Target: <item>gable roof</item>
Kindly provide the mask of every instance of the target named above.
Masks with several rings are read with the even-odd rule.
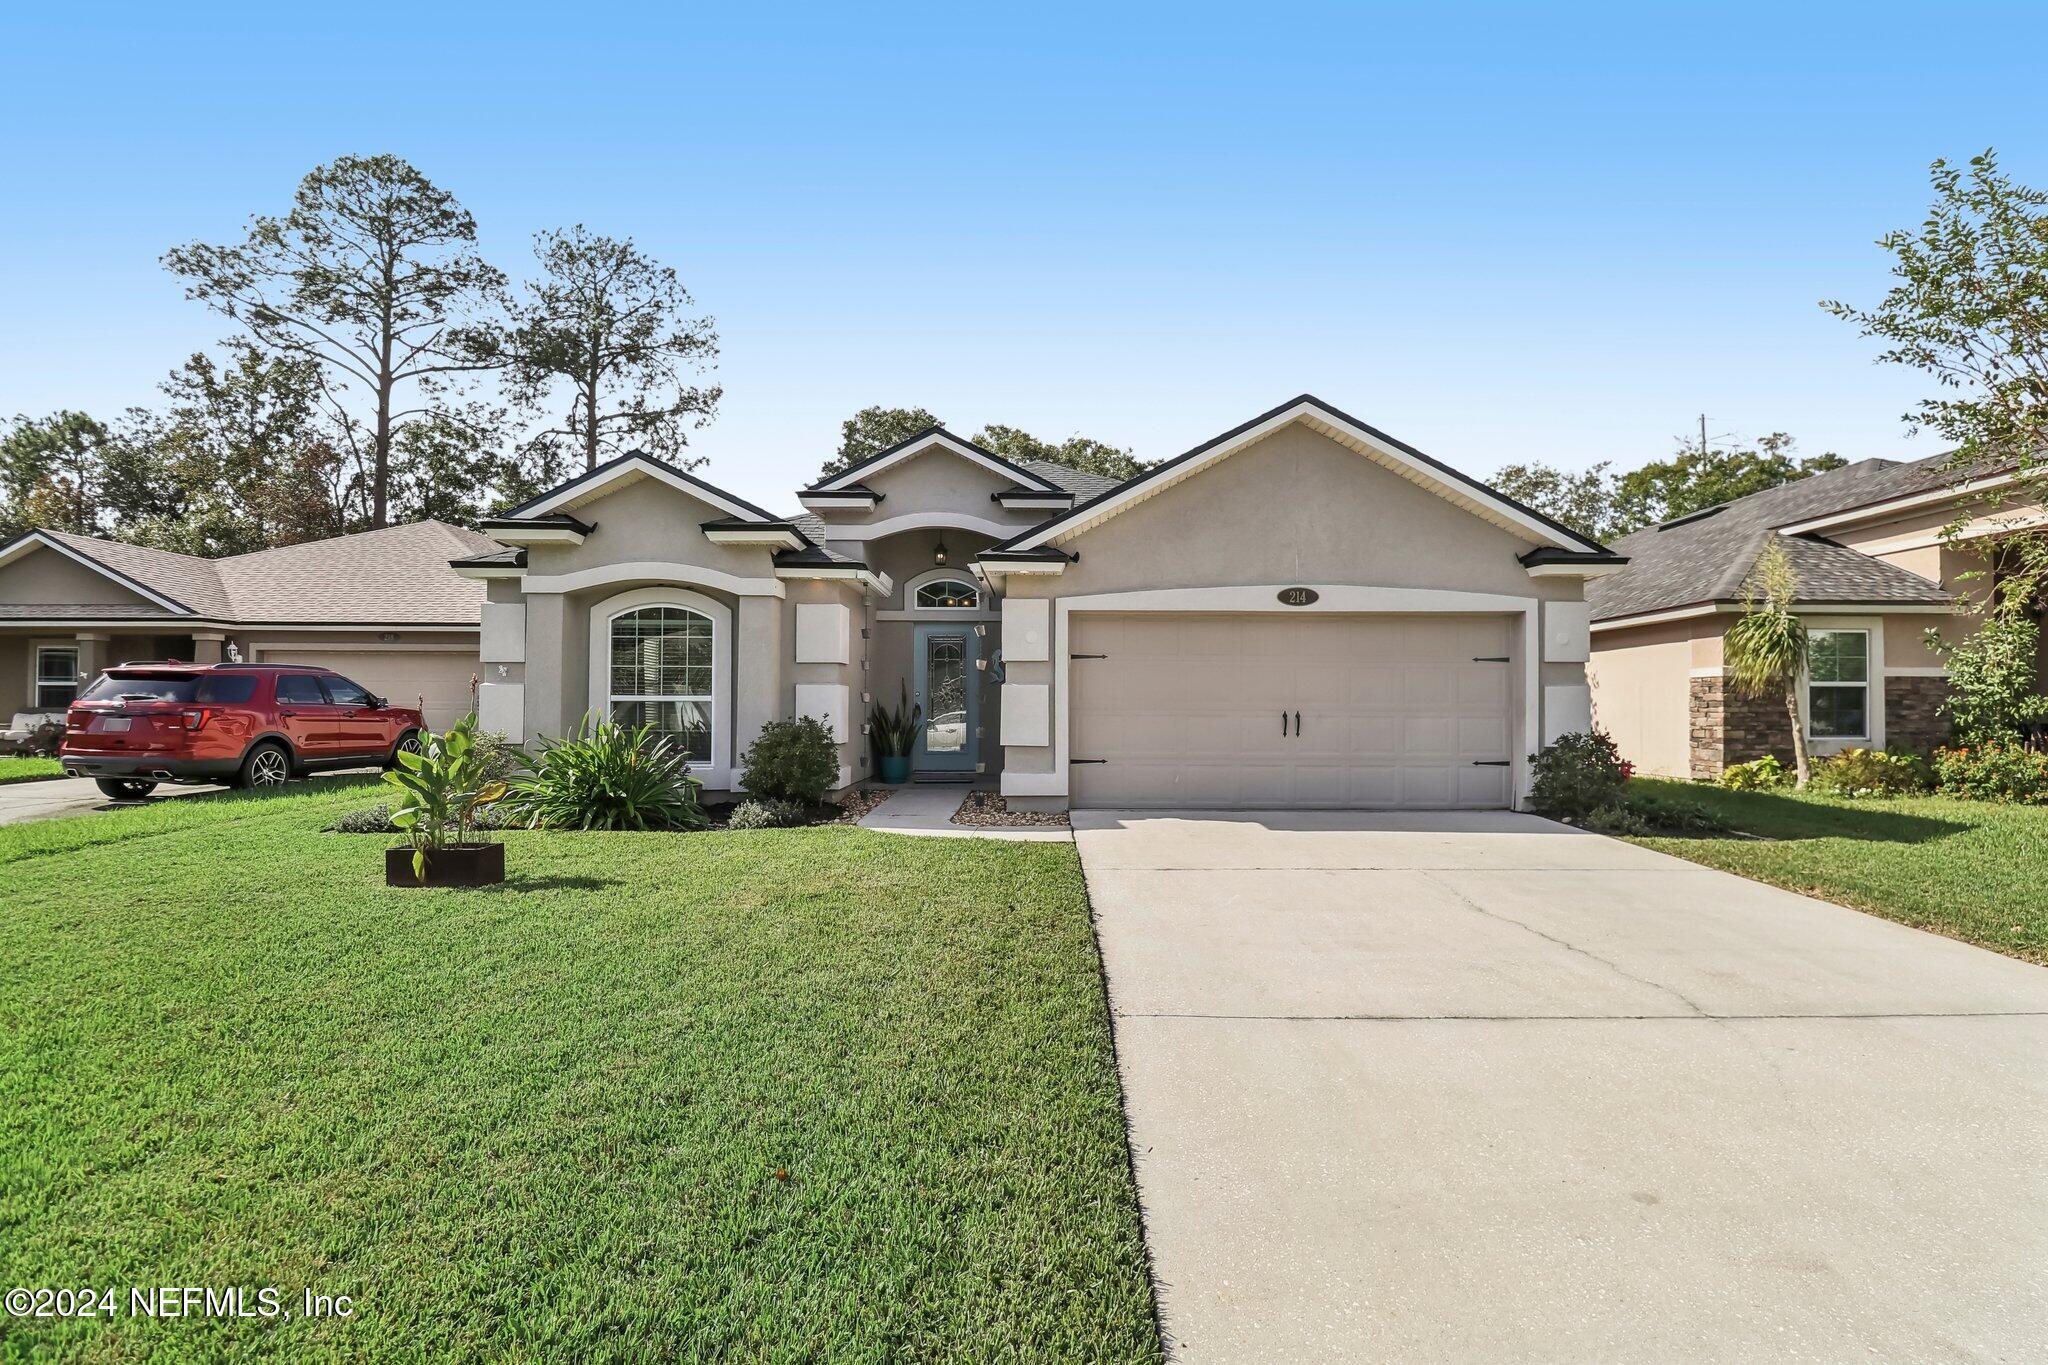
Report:
[[[1953,476],[1943,455],[1911,463],[1870,459],[1747,496],[1617,539],[1613,549],[1629,557],[1629,565],[1618,573],[1588,583],[1587,594],[1593,620],[1602,621],[1697,605],[1738,601],[1759,553],[1774,539],[1784,546],[1800,579],[1799,600],[1819,604],[1944,605],[1953,597],[1920,575],[1818,536],[1780,534],[1779,528],[1845,509],[1930,490]]]
[[[649,477],[672,486],[735,517],[750,521],[776,521],[771,513],[723,489],[695,477],[687,471],[636,450],[617,457],[567,481],[499,515],[500,520],[532,519],[546,514],[570,511],[611,491],[618,485]]]
[[[1036,461],[1017,463],[950,432],[940,425],[927,429],[861,460],[801,491],[805,494],[841,491],[891,466],[933,449],[943,449],[992,471],[1013,478],[1021,487],[1046,491],[1068,491],[1032,467],[1043,463]]]
[[[1536,544],[1588,555],[1608,555],[1607,549],[1595,541],[1311,395],[1305,393],[1135,477],[1095,494],[1070,510],[992,548],[1012,552],[1039,548],[1087,529],[1292,424],[1301,423],[1494,524]]]
[[[209,559],[64,532],[34,531],[0,549],[0,565],[32,548],[65,554],[150,599],[152,607],[82,603],[24,604],[5,613],[9,619],[78,619],[201,620],[237,624],[477,625],[483,598],[482,586],[456,576],[447,565],[452,556],[480,554],[501,548],[487,536],[442,522],[424,521],[219,559]]]

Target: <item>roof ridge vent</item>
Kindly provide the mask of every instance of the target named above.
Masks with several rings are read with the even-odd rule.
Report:
[[[1661,531],[1700,521],[1724,511],[1729,504],[1723,503],[1693,512],[1659,523],[1656,530]]]

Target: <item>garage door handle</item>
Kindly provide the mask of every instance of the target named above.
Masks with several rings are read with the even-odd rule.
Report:
[[[1299,738],[1302,732],[1301,716],[1298,710],[1294,712],[1295,737]]]
[[[1282,734],[1284,738],[1288,733],[1288,714],[1284,709],[1281,713],[1282,725]]]

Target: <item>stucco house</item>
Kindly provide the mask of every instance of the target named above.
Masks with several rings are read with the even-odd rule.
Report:
[[[61,709],[107,665],[128,661],[173,659],[219,661],[231,651],[246,661],[302,662],[330,666],[378,693],[409,704],[421,698],[429,724],[445,727],[471,708],[483,588],[448,571],[449,557],[495,549],[495,543],[471,530],[429,521],[225,558],[207,559],[58,531],[32,530],[0,547],[0,719]]]
[[[1615,541],[1627,567],[1590,585],[1594,717],[1641,772],[1711,779],[1731,764],[1773,753],[1789,758],[1792,732],[1781,699],[1740,697],[1726,681],[1722,639],[1743,608],[1744,586],[1765,546],[1783,545],[1799,577],[1799,608],[1813,639],[1813,663],[1801,685],[1809,743],[1821,755],[1850,746],[1925,750],[1945,738],[1946,669],[1924,641],[1931,626],[1950,639],[1972,627],[1957,609],[1990,592],[1998,577],[1997,542],[2018,528],[2041,525],[2042,509],[2010,467],[1960,475],[1945,454],[1916,462],[1867,460],[1672,520]]]
[[[608,462],[482,526],[502,547],[454,557],[455,572],[482,583],[479,708],[483,724],[527,741],[572,730],[587,711],[658,724],[688,749],[714,792],[732,790],[738,756],[767,720],[799,714],[822,717],[839,743],[841,786],[869,777],[868,707],[907,695],[924,707],[913,767],[921,779],[993,777],[1014,806],[1503,808],[1527,794],[1527,753],[1590,722],[1587,582],[1623,567],[1621,556],[1313,397],[1303,395],[1120,485],[1043,463],[1014,463],[941,429],[924,432],[797,493],[803,514],[780,516],[642,454]]]

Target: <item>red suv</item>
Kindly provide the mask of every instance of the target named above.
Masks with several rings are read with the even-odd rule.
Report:
[[[102,791],[117,799],[142,798],[162,782],[199,783],[224,781],[239,787],[272,786],[314,769],[394,764],[398,751],[418,748],[424,720],[417,710],[393,706],[332,670],[312,666],[151,662],[109,667],[69,708],[59,756],[67,775],[94,778]]]

